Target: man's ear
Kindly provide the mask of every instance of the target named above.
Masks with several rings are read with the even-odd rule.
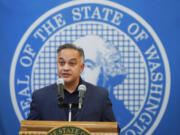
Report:
[[[81,66],[81,72],[85,71],[84,70],[85,65],[84,62]]]
[[[57,58],[56,62],[57,72],[58,75],[59,73],[59,65],[58,67],[59,63]]]

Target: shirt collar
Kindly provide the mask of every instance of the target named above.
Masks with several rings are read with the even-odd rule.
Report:
[[[79,92],[78,91],[79,84],[80,86],[83,82],[82,78],[80,77],[79,83],[75,90],[76,91],[74,91],[71,93],[70,93],[65,89],[64,88],[65,93],[71,94]]]

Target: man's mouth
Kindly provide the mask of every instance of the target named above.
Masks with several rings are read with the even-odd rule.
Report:
[[[67,73],[62,73],[62,77],[65,78],[69,77],[71,74]]]

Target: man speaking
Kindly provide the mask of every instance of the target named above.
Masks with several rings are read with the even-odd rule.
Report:
[[[58,78],[57,83],[47,86],[38,90],[34,92],[32,96],[32,100],[30,108],[30,113],[27,120],[35,120],[68,121],[116,121],[112,108],[112,104],[108,96],[108,91],[101,87],[96,86],[85,81],[80,77],[81,72],[83,72],[84,68],[84,53],[83,49],[76,46],[72,44],[65,44],[60,46],[57,50],[57,67],[59,79]]]

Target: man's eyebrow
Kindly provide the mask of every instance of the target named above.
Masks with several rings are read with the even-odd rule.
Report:
[[[61,57],[57,58],[60,60],[64,60],[65,59]]]
[[[76,58],[71,58],[68,60],[75,61],[78,59]],[[65,60],[63,57],[59,57],[61,58],[57,58],[60,60]]]
[[[72,61],[76,61],[78,59],[74,58],[69,59]]]

